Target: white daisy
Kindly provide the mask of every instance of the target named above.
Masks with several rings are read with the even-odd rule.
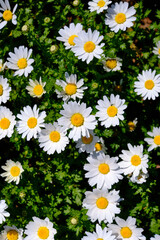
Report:
[[[46,116],[45,110],[44,112],[39,113],[39,108],[37,108],[37,105],[34,105],[33,109],[29,106],[24,107],[23,110],[20,111],[21,114],[18,114],[17,117],[18,118],[21,120],[17,121],[17,130],[19,134],[22,134],[22,138],[23,138],[27,137],[27,141],[29,141],[32,137],[37,138],[37,134],[41,132],[41,128],[44,127],[44,119]]]
[[[39,136],[40,147],[49,154],[53,154],[56,150],[57,153],[59,153],[62,151],[64,151],[66,146],[69,142],[68,138],[65,133],[62,127],[60,126],[55,122],[53,125],[51,123],[47,124],[45,124],[45,129],[42,130]]]
[[[10,216],[10,212],[9,214],[7,211],[5,211],[8,207],[8,206],[5,202],[5,200],[0,200],[0,224],[1,224],[6,220],[5,217],[9,217]]]
[[[151,237],[150,240],[160,240],[160,235],[156,234],[155,233],[154,237]]]
[[[135,177],[139,175],[141,171],[145,174],[147,173],[148,163],[148,155],[146,154],[143,155],[143,145],[136,146],[132,146],[131,144],[126,145],[128,146],[129,151],[127,150],[122,150],[122,154],[119,155],[120,157],[123,161],[122,161],[118,163],[120,167],[125,175],[132,174],[133,174],[133,177]]]
[[[153,128],[152,132],[147,132],[147,133],[150,137],[148,138],[143,139],[150,145],[148,149],[148,151],[151,151],[156,148],[160,146],[160,127],[153,127]]]
[[[158,41],[156,45],[157,46],[153,48],[153,53],[159,56],[157,57],[160,58],[160,41]]]
[[[92,0],[94,1],[89,1],[88,3],[89,7],[88,7],[90,11],[90,12],[97,11],[98,14],[104,10],[108,9],[108,5],[113,1],[105,0]]]
[[[60,41],[64,42],[65,48],[65,49],[69,49],[73,47],[75,45],[74,41],[75,37],[78,37],[80,32],[82,31],[83,26],[79,23],[78,23],[75,25],[74,23],[70,23],[69,26],[70,27],[64,26],[64,29],[60,29],[58,33],[62,36],[60,37],[55,38]]]
[[[8,62],[6,64],[9,69],[11,69],[16,70],[14,74],[14,76],[19,75],[17,76],[22,76],[24,74],[25,77],[27,77],[29,73],[33,70],[33,67],[31,65],[34,61],[34,59],[30,59],[30,57],[32,53],[32,49],[27,50],[29,49],[28,48],[23,46],[21,46],[18,48],[15,47],[14,50],[15,53],[9,52],[9,58],[7,58]]]
[[[155,100],[155,98],[159,96],[160,90],[160,74],[156,75],[155,76],[156,72],[154,69],[153,73],[151,69],[145,71],[142,71],[142,74],[139,74],[137,78],[138,78],[139,81],[136,81],[134,84],[135,90],[134,90],[137,94],[142,96],[144,100],[149,99]]]
[[[64,127],[64,130],[71,129],[70,133],[69,134],[69,138],[73,138],[74,141],[77,141],[81,136],[86,137],[90,137],[89,132],[89,130],[94,130],[97,123],[95,116],[91,115],[90,114],[92,110],[92,108],[90,107],[86,108],[86,104],[84,103],[79,104],[79,103],[70,101],[72,102],[66,103],[65,102],[63,106],[64,110],[61,110],[60,113],[63,116],[58,119],[58,124]]]
[[[100,105],[96,105],[96,107],[99,111],[96,114],[97,117],[99,117],[99,121],[101,121],[101,125],[103,126],[103,125],[107,128],[111,127],[109,126],[114,126],[119,125],[119,119],[122,120],[124,120],[124,115],[123,117],[124,109],[128,108],[126,107],[128,106],[124,104],[125,102],[125,100],[124,99],[120,99],[120,96],[118,95],[114,96],[112,93],[110,96],[110,102],[109,99],[105,96],[103,96],[103,100],[98,100],[98,104]]]
[[[6,65],[6,61],[4,64],[1,58],[0,60],[0,72],[3,71]]]
[[[77,82],[77,78],[76,74],[71,74],[69,77],[69,75],[66,71],[65,75],[66,81],[56,79],[56,84],[62,87],[62,91],[55,90],[56,93],[58,98],[63,98],[63,101],[67,101],[72,98],[74,100],[76,100],[76,97],[80,99],[84,98],[83,97],[84,90],[88,88],[89,87],[82,87],[84,83],[84,81],[85,80],[81,79],[78,81]]]
[[[98,138],[100,139],[95,143],[95,147],[94,151],[95,149],[95,154],[97,154],[97,155],[101,153],[106,153],[107,147],[106,148],[105,143],[102,137]]]
[[[1,106],[0,107],[0,139],[1,139],[7,136],[7,137],[11,137],[11,135],[12,135],[14,131],[14,127],[16,123],[15,118],[15,117],[9,109],[5,107]]]
[[[129,177],[131,182],[139,184],[141,184],[145,182],[146,182],[147,178],[148,178],[149,174],[145,174],[142,172],[140,172],[140,174],[138,176],[134,177],[135,176]]]
[[[98,58],[99,60],[101,57],[101,53],[102,55],[103,51],[101,48],[106,44],[102,43],[99,45],[103,38],[103,36],[99,36],[100,33],[96,30],[93,31],[93,34],[92,32],[90,28],[89,27],[88,32],[82,31],[79,34],[74,40],[75,45],[73,46],[72,50],[78,58],[78,59],[82,59],[82,61],[85,61],[86,59],[87,64],[91,61],[92,61],[94,57]]]
[[[86,236],[85,236],[80,240],[113,240],[117,239],[115,237],[115,235],[112,235],[112,231],[107,231],[109,230],[105,227],[103,230],[99,224],[96,224],[96,232],[90,233],[92,232],[85,232]]]
[[[0,175],[3,177],[6,177],[5,180],[6,181],[9,183],[13,181],[14,182],[16,182],[16,184],[19,184],[20,178],[22,177],[21,175],[23,171],[24,171],[20,162],[19,161],[15,162],[11,160],[7,160],[4,166],[1,166],[2,169],[6,171]]]
[[[122,60],[123,59],[116,57],[117,58],[112,58],[106,57],[106,59],[102,61],[104,70],[108,72],[113,71],[117,71],[121,69],[122,63],[121,64]]]
[[[115,215],[120,213],[120,208],[116,207],[120,204],[119,203],[118,201],[120,200],[119,191],[117,191],[113,190],[109,192],[106,190],[93,189],[93,191],[87,191],[85,194],[86,196],[84,200],[83,201],[83,207],[87,209],[88,209],[87,214],[92,222],[95,222],[97,219],[100,224],[102,221],[111,223],[112,222]]]
[[[121,218],[117,217],[116,216],[115,220],[117,224],[108,224],[109,230],[112,230],[115,235],[117,236],[117,240],[145,240],[146,238],[142,234],[143,229],[141,228],[137,228],[136,223],[136,218],[130,217],[130,216],[125,220]]]
[[[135,19],[137,18],[132,16],[136,13],[134,6],[133,8],[133,6],[129,8],[128,9],[129,5],[128,2],[122,2],[118,3],[112,4],[110,8],[108,8],[108,11],[106,15],[105,24],[109,26],[112,32],[113,30],[116,34],[119,30],[125,31],[127,27],[128,28],[132,26],[133,26],[133,21],[137,20]]]
[[[11,87],[9,87],[8,80],[7,78],[3,78],[3,76],[0,76],[0,104],[2,103],[6,103],[9,99],[10,95]]]
[[[19,229],[13,225],[12,227],[8,226],[4,226],[4,229],[0,235],[0,239],[3,240],[23,240],[23,235],[22,237],[23,233],[23,229]]]
[[[53,224],[54,223],[50,222],[49,218],[46,218],[43,220],[37,217],[32,217],[33,221],[31,221],[26,225],[26,229],[24,233],[27,235],[24,239],[25,240],[44,240],[54,240],[54,236],[57,232],[55,228],[53,228]]]
[[[4,18],[3,19],[0,23],[0,29],[1,29],[6,25],[8,21],[12,21],[12,22],[15,26],[17,23],[17,19],[16,21],[17,16],[14,14],[16,10],[18,5],[16,4],[13,9],[13,11],[11,11],[11,8],[8,0],[2,1],[4,0],[0,0],[0,18]]]
[[[44,94],[47,92],[44,90],[44,86],[46,85],[46,82],[42,82],[41,77],[40,78],[38,82],[37,80],[33,81],[32,79],[29,79],[29,85],[25,88],[27,89],[29,94],[30,94],[30,96],[39,98]]]

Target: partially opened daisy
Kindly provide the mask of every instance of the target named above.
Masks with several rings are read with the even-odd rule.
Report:
[[[9,53],[10,58],[7,58],[8,62],[6,64],[9,69],[11,69],[16,70],[14,74],[14,76],[19,75],[17,76],[22,76],[24,74],[25,77],[27,77],[29,73],[33,70],[33,67],[31,65],[34,61],[34,59],[30,59],[30,57],[32,53],[32,49],[28,49],[27,47],[21,46],[18,48],[14,47],[14,53],[10,52]]]
[[[149,99],[155,100],[155,98],[159,96],[160,90],[160,74],[157,74],[156,76],[156,72],[155,70],[153,71],[150,69],[145,71],[143,70],[141,75],[140,73],[137,77],[139,81],[136,81],[134,84],[135,90],[134,90],[137,94],[142,96],[144,100]]]
[[[12,22],[15,26],[17,23],[17,19],[16,21],[17,16],[14,14],[16,10],[18,5],[16,4],[13,9],[13,11],[11,11],[11,9],[10,4],[8,0],[2,1],[4,0],[0,0],[0,18],[2,18],[2,21],[0,23],[0,29],[2,29],[9,21],[13,21]]]
[[[119,30],[125,31],[127,27],[128,28],[132,26],[133,26],[133,21],[137,20],[135,19],[137,18],[133,16],[136,12],[134,7],[129,7],[129,6],[128,2],[123,2],[117,3],[117,1],[114,5],[113,3],[109,9],[108,7],[108,11],[106,15],[105,24],[109,26],[112,32],[113,30],[116,34]]]
[[[155,233],[154,237],[151,237],[150,240],[160,240],[160,235],[156,234]]]
[[[136,218],[131,217],[129,216],[125,221],[124,219],[117,217],[115,218],[116,224],[108,224],[108,228],[113,231],[113,234],[115,234],[117,238],[115,239],[120,240],[145,240],[146,238],[146,237],[142,235],[143,229],[141,228],[137,228],[136,223]]]
[[[152,132],[147,132],[147,133],[150,137],[144,139],[150,146],[149,145],[148,151],[151,151],[156,148],[160,146],[160,127],[153,127],[153,128]]]
[[[113,1],[105,0],[93,0],[88,2],[89,7],[88,7],[91,12],[96,11],[98,12],[96,13],[98,13],[102,12],[108,8],[108,5]]]
[[[4,226],[4,230],[1,232],[0,237],[1,240],[23,240],[23,229],[19,229],[15,226],[13,225],[12,227],[8,226]]]
[[[6,65],[6,61],[4,64],[3,61],[4,60],[0,59],[0,72],[3,71]]]
[[[160,41],[158,41],[156,45],[157,46],[153,48],[153,53],[159,56],[157,57],[160,58]]]
[[[84,103],[78,104],[80,103],[70,101],[68,104],[66,103],[65,102],[63,106],[64,110],[61,110],[60,113],[63,116],[58,119],[58,124],[62,126],[63,126],[64,130],[66,130],[71,129],[69,133],[69,138],[73,138],[74,141],[76,141],[83,136],[84,137],[90,137],[89,130],[94,130],[96,126],[97,122],[94,115],[90,115],[92,108],[90,107],[86,108],[86,104]]]
[[[132,132],[134,131],[136,127],[138,122],[136,117],[133,121],[130,121],[127,123],[129,131]]]
[[[66,71],[65,75],[66,81],[56,79],[56,84],[62,87],[62,91],[60,91],[56,89],[57,97],[63,99],[63,101],[67,101],[72,98],[74,100],[76,100],[76,97],[80,99],[84,98],[83,97],[84,90],[85,90],[89,87],[82,87],[84,83],[84,80],[82,79],[81,78],[78,82],[77,79],[77,75],[75,74],[71,74],[69,77],[69,75]]]
[[[0,104],[3,103],[5,103],[9,100],[11,88],[8,83],[8,79],[7,78],[3,78],[3,76],[0,76]]]
[[[18,117],[16,118],[21,119],[17,121],[17,130],[19,134],[22,134],[22,138],[23,138],[27,137],[27,141],[29,141],[32,137],[37,138],[37,134],[41,132],[41,128],[45,127],[44,126],[44,119],[46,116],[45,110],[44,112],[39,113],[39,108],[37,108],[37,105],[34,105],[33,109],[29,106],[24,107],[20,112],[21,113],[16,116]]]
[[[134,177],[138,176],[141,172],[141,171],[145,174],[147,173],[148,163],[148,156],[147,154],[143,154],[143,145],[135,146],[131,146],[133,145],[129,144],[127,145],[129,150],[122,150],[122,154],[119,155],[122,160],[122,161],[118,163],[120,167],[125,175],[132,174],[133,174],[133,178]]]
[[[103,69],[108,72],[113,71],[117,71],[121,69],[122,63],[121,64],[122,60],[123,59],[117,58],[119,57],[113,58],[106,57],[106,59],[104,60],[102,60],[103,65]]]
[[[97,117],[99,117],[99,121],[101,121],[101,125],[103,126],[103,125],[107,128],[111,127],[109,126],[114,126],[119,125],[119,120],[124,120],[124,115],[123,117],[124,111],[127,107],[127,106],[125,103],[124,105],[125,101],[124,99],[120,99],[120,96],[118,95],[114,96],[112,93],[110,96],[110,102],[109,99],[105,96],[103,96],[103,100],[98,100],[98,105],[95,107],[99,110],[96,114]]]
[[[95,222],[97,219],[100,224],[102,221],[111,223],[113,220],[115,216],[115,214],[119,214],[120,212],[120,208],[118,207],[120,198],[119,193],[119,191],[117,191],[113,190],[109,192],[106,190],[93,189],[93,191],[88,191],[84,194],[86,195],[84,200],[83,201],[83,207],[87,209],[88,209],[87,214],[92,222]]]
[[[134,177],[132,174],[132,177],[129,177],[128,175],[129,180],[134,183],[141,184],[145,182],[146,182],[147,179],[149,175],[148,173],[146,174],[142,172],[140,172],[138,176]]]
[[[24,170],[22,167],[21,163],[19,161],[15,162],[11,160],[7,160],[4,166],[1,166],[1,167],[5,172],[0,175],[3,177],[5,177],[5,181],[7,181],[9,183],[13,181],[14,182],[16,182],[16,184],[19,184],[20,180],[21,176],[22,177],[21,175]]]
[[[74,41],[75,37],[78,37],[80,32],[81,32],[83,27],[80,23],[74,24],[75,23],[70,23],[69,26],[70,27],[64,26],[64,29],[60,29],[58,33],[59,33],[61,37],[59,37],[55,38],[60,41],[64,42],[65,48],[65,49],[69,49],[73,47],[75,45]]]
[[[69,142],[68,138],[62,127],[60,126],[55,122],[54,124],[48,123],[50,124],[45,124],[45,129],[42,129],[42,130],[39,136],[38,140],[40,144],[40,147],[49,154],[53,154],[55,152],[59,153],[62,151],[64,151],[66,146]]]
[[[5,217],[9,217],[10,216],[10,212],[9,214],[6,210],[8,207],[8,206],[5,201],[6,200],[0,200],[0,224],[1,224],[6,220]]]
[[[53,228],[53,223],[48,219],[50,218],[46,218],[43,220],[37,217],[32,217],[33,221],[30,221],[26,226],[25,232],[24,232],[27,236],[23,239],[26,240],[45,240],[54,240],[54,236],[57,232],[55,228]]]
[[[29,85],[25,88],[29,91],[28,92],[30,95],[31,96],[35,98],[35,97],[39,98],[44,94],[47,92],[44,90],[44,86],[46,85],[46,82],[42,82],[41,77],[40,77],[39,81],[35,80],[34,81],[31,79],[29,79]]]
[[[14,127],[16,123],[15,118],[15,117],[11,111],[7,108],[3,106],[0,106],[0,139],[1,139],[7,136],[7,137],[11,137],[14,131]]]
[[[72,50],[75,54],[75,56],[76,56],[83,61],[86,61],[88,65],[89,63],[89,62],[93,60],[94,57],[100,59],[103,52],[102,47],[106,44],[102,43],[100,44],[103,38],[103,36],[99,36],[100,33],[96,30],[92,31],[89,27],[88,32],[83,31],[79,33],[79,36],[74,39],[74,41],[75,45],[73,46]]]

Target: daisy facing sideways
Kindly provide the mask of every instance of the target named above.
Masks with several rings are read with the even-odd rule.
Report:
[[[145,174],[142,172],[141,171],[139,175],[135,177],[132,175],[132,177],[129,177],[128,175],[129,180],[134,183],[140,184],[144,184],[142,183],[146,182],[147,179],[149,175],[148,173],[146,174]]]
[[[153,131],[151,132],[147,132],[147,133],[150,137],[144,139],[150,146],[149,145],[148,151],[151,151],[156,148],[160,146],[160,127],[153,127]]]
[[[4,230],[1,232],[0,237],[1,240],[23,240],[23,235],[22,237],[23,233],[23,229],[18,229],[17,227],[13,226],[12,227],[8,226],[4,226]]]
[[[10,95],[11,87],[9,87],[8,80],[7,78],[3,78],[3,76],[0,76],[0,104],[2,103],[6,103],[9,99]]]
[[[106,57],[106,59],[104,60],[102,60],[103,65],[103,69],[108,72],[113,71],[117,71],[121,69],[122,63],[121,64],[122,60],[123,59],[117,58],[119,57],[113,58]]]
[[[105,0],[92,0],[94,1],[89,1],[88,3],[89,7],[88,7],[90,11],[90,12],[97,11],[98,14],[104,10],[108,9],[108,5],[113,1]]]
[[[0,200],[0,224],[1,224],[6,220],[5,217],[9,217],[10,216],[10,212],[9,214],[7,211],[5,211],[8,207],[8,206],[5,202],[5,200]]]
[[[0,72],[4,70],[6,65],[6,61],[4,64],[1,58],[0,60]]]
[[[41,77],[40,77],[39,81],[35,80],[34,81],[31,79],[29,79],[29,84],[26,88],[28,91],[29,95],[35,98],[35,97],[39,98],[44,94],[47,92],[44,90],[44,86],[46,85],[46,82],[42,82]]]
[[[153,53],[159,56],[157,57],[160,58],[160,41],[158,41],[156,45],[157,46],[153,48]]]

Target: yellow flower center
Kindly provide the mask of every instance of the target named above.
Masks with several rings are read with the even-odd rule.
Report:
[[[69,95],[72,95],[76,93],[77,89],[77,88],[76,84],[72,83],[68,83],[70,84],[67,84],[65,88],[65,92]]]
[[[49,136],[50,140],[54,142],[58,142],[60,139],[60,133],[57,131],[52,131]]]
[[[40,96],[43,92],[43,88],[42,85],[39,84],[35,86],[33,90],[33,91],[36,96]]]
[[[4,95],[3,94],[3,87],[0,83],[0,96]]]
[[[38,230],[37,234],[40,239],[47,239],[49,236],[49,229],[46,227],[40,227]]]
[[[130,228],[126,227],[122,227],[120,231],[121,234],[123,238],[130,238],[132,236],[132,232]]]
[[[101,163],[103,164],[100,164],[98,168],[100,173],[105,174],[107,174],[110,170],[109,165],[105,163]]]
[[[114,69],[117,65],[117,61],[114,59],[110,59],[106,60],[106,66],[111,69]]]
[[[130,121],[128,123],[129,131],[132,131],[130,132],[134,131],[134,130],[136,126],[134,122]]]
[[[2,118],[0,121],[0,128],[4,130],[9,128],[10,124],[10,123],[9,119],[5,118]]]
[[[10,170],[11,175],[14,177],[15,177],[19,176],[20,172],[20,168],[17,166],[13,166]]]
[[[114,106],[109,106],[107,110],[107,113],[109,117],[115,117],[117,115],[118,109]]]
[[[141,164],[141,159],[138,155],[134,155],[131,157],[131,161],[132,165],[137,166]]]
[[[82,137],[82,142],[85,144],[90,144],[93,140],[93,136],[91,134],[89,138],[85,137]]]
[[[22,58],[18,60],[17,65],[20,69],[23,69],[27,67],[27,62],[26,58]]]
[[[105,239],[99,238],[96,240],[103,240]]]
[[[5,10],[3,13],[3,17],[5,21],[10,21],[12,19],[12,15],[13,15],[11,11],[9,10]]]
[[[95,146],[96,151],[101,151],[102,149],[102,145],[100,143],[96,143]]]
[[[126,20],[126,15],[123,13],[118,13],[115,17],[115,21],[119,24],[121,24],[125,22]]]
[[[78,113],[74,113],[76,114],[73,114],[71,118],[71,122],[74,126],[78,127],[83,125],[84,121],[84,116],[83,118],[82,114]]]
[[[152,90],[155,84],[154,84],[153,80],[147,80],[145,83],[145,88],[149,90]]]
[[[36,127],[37,123],[37,119],[34,117],[32,117],[28,119],[27,124],[29,128],[33,128]]]
[[[73,42],[75,37],[78,37],[78,35],[71,35],[68,39],[68,43],[73,46],[76,44]]]
[[[100,8],[103,7],[105,5],[105,1],[101,0],[100,1],[99,0],[97,4]]]
[[[18,240],[18,232],[15,230],[9,230],[7,233],[7,240]]]
[[[158,54],[160,54],[160,47],[158,50]]]
[[[84,44],[84,48],[85,52],[89,52],[87,53],[93,52],[96,46],[92,41],[89,41]]]
[[[156,145],[160,145],[160,135],[158,135],[154,137],[154,142]]]
[[[101,197],[97,199],[96,204],[99,209],[106,209],[108,205],[108,201],[105,197]]]

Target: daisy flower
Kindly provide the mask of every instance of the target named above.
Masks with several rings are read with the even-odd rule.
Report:
[[[6,63],[3,64],[3,62],[1,58],[0,60],[0,72],[3,71],[6,65]]]
[[[0,23],[0,29],[1,29],[6,25],[8,21],[12,21],[12,22],[15,26],[17,23],[16,18],[18,17],[14,14],[16,10],[18,5],[16,4],[13,9],[13,11],[11,11],[11,8],[8,0],[2,1],[4,0],[0,0],[0,18],[4,18],[3,19]]]
[[[144,174],[143,172],[139,172],[141,173],[137,176],[135,178],[134,176],[130,177],[130,181],[134,183],[141,184],[147,181],[145,180],[148,178],[149,174]]]
[[[98,15],[101,11],[102,13],[104,9],[105,11],[108,7],[108,5],[113,1],[105,0],[92,0],[94,1],[89,1],[88,3],[89,7],[88,7],[90,11],[90,12],[97,11]]]
[[[79,103],[70,101],[72,102],[66,103],[65,102],[63,106],[64,110],[61,110],[60,113],[63,116],[58,119],[58,124],[64,127],[64,130],[72,129],[71,130],[69,134],[69,138],[73,138],[74,141],[77,141],[81,136],[89,138],[90,137],[89,130],[94,130],[97,123],[95,116],[91,115],[90,114],[92,110],[92,108],[90,107],[86,108],[86,104],[84,103],[79,104]]]
[[[96,148],[94,150],[96,151],[93,153],[98,155],[100,153],[106,153],[107,147],[106,149],[105,143],[102,137],[101,136],[97,142],[96,142],[94,147]]]
[[[22,76],[24,74],[25,77],[27,77],[29,73],[33,70],[33,67],[31,65],[34,61],[34,59],[30,59],[30,57],[32,53],[32,49],[27,50],[29,49],[28,48],[23,46],[21,46],[18,48],[15,47],[14,50],[15,53],[9,52],[9,58],[7,58],[8,62],[6,64],[9,69],[11,69],[16,70],[14,74],[14,76],[19,75],[17,76]]]
[[[32,79],[29,79],[29,85],[25,88],[27,89],[30,96],[39,98],[44,94],[47,92],[44,90],[44,86],[46,85],[46,82],[42,82],[41,77],[40,78],[38,82],[37,80],[33,81]]]
[[[156,72],[155,69],[153,72],[150,68],[149,70],[143,71],[142,70],[142,74],[139,74],[137,78],[138,78],[139,81],[136,81],[134,85],[135,89],[136,90],[134,90],[137,94],[142,96],[144,100],[149,99],[155,100],[155,98],[159,96],[160,90],[160,74],[156,75],[155,76]]]
[[[84,81],[85,80],[81,79],[78,81],[77,82],[77,78],[76,74],[71,74],[69,77],[69,75],[66,71],[65,75],[66,81],[56,79],[56,84],[62,87],[62,91],[55,90],[58,96],[56,97],[64,99],[63,100],[63,101],[67,101],[72,98],[74,100],[76,100],[76,97],[80,99],[84,98],[83,97],[84,90],[85,90],[89,87],[82,87],[84,83]]]
[[[108,224],[109,231],[110,230],[112,230],[115,235],[117,236],[117,240],[145,240],[146,238],[142,234],[143,229],[141,228],[137,228],[136,223],[136,218],[130,217],[130,216],[125,220],[121,218],[117,217],[116,216],[115,220],[117,224]]]
[[[153,127],[153,131],[151,132],[147,132],[147,134],[151,137],[143,139],[151,146],[148,148],[148,151],[151,151],[156,148],[160,146],[160,127]]]
[[[3,78],[3,76],[0,76],[0,104],[2,103],[6,103],[10,96],[11,87],[9,87],[8,80],[7,78]]]
[[[152,236],[150,240],[160,240],[160,235],[156,234],[155,234],[153,238]]]
[[[65,48],[65,49],[69,49],[73,47],[75,45],[74,41],[75,37],[78,37],[80,32],[82,31],[83,26],[79,23],[78,23],[75,25],[74,23],[70,23],[69,26],[70,27],[64,26],[64,29],[60,29],[58,33],[59,33],[61,37],[57,37],[56,39],[60,41],[64,42]]]
[[[109,230],[105,227],[103,230],[99,224],[96,224],[96,232],[91,233],[89,232],[85,232],[86,236],[85,236],[80,240],[113,240],[117,239],[115,237],[115,235],[112,235],[112,231],[107,231]]]
[[[20,119],[17,123],[17,130],[19,134],[22,134],[22,138],[23,138],[27,137],[27,141],[29,141],[32,137],[37,138],[37,134],[41,132],[41,128],[44,127],[44,119],[46,116],[45,110],[44,112],[39,113],[39,108],[37,108],[37,105],[34,105],[33,109],[29,106],[24,107],[23,110],[20,111],[20,114],[17,115],[17,118]]]
[[[83,201],[83,207],[87,209],[89,209],[88,210],[87,214],[92,222],[95,222],[97,219],[100,224],[103,220],[105,223],[107,222],[111,223],[112,222],[115,215],[120,213],[120,208],[116,207],[120,204],[119,203],[118,201],[120,200],[119,191],[117,191],[113,190],[109,192],[106,190],[93,189],[93,191],[87,191],[85,194],[86,196],[84,200]]]
[[[95,57],[99,59],[101,58],[101,53],[102,55],[103,51],[101,48],[106,44],[102,43],[99,45],[103,38],[103,36],[99,36],[100,33],[96,30],[93,31],[93,34],[92,32],[90,28],[89,27],[88,32],[85,32],[84,30],[79,33],[79,36],[74,39],[74,41],[75,45],[73,46],[72,50],[74,53],[78,58],[78,59],[82,59],[82,61],[85,61],[85,59],[88,65],[89,63],[89,62],[93,60],[94,56]]]
[[[9,214],[7,211],[5,211],[8,207],[8,206],[5,202],[5,200],[0,200],[0,224],[1,224],[5,221],[5,217],[9,217],[10,216],[10,212]]]
[[[133,121],[130,121],[126,124],[128,124],[128,128],[130,132],[133,132],[135,129],[138,122],[136,117]]]
[[[122,60],[123,59],[116,57],[117,58],[112,58],[106,57],[106,59],[102,61],[103,65],[103,69],[108,72],[113,71],[117,71],[121,69],[122,63],[121,64]]]
[[[21,175],[23,171],[24,171],[20,162],[19,161],[15,162],[11,160],[7,160],[4,166],[1,166],[2,169],[6,171],[0,175],[3,177],[6,177],[5,180],[6,181],[9,183],[13,181],[14,182],[16,182],[16,184],[19,184],[20,178],[22,177]]]
[[[7,137],[11,137],[11,135],[13,134],[15,123],[16,125],[15,117],[9,109],[5,107],[1,106],[0,107],[0,139],[1,139],[7,136]]]
[[[0,235],[0,239],[3,240],[23,240],[23,235],[22,237],[23,233],[23,229],[19,229],[13,225],[12,227],[8,226],[4,226],[4,229]]]
[[[126,107],[128,106],[124,104],[125,102],[125,100],[123,99],[121,100],[119,95],[114,96],[112,93],[110,96],[110,102],[109,99],[105,96],[103,96],[103,100],[98,100],[98,105],[96,105],[96,107],[99,111],[96,114],[97,117],[99,117],[99,121],[101,121],[101,125],[103,126],[103,125],[107,128],[111,127],[109,126],[114,126],[119,125],[119,119],[122,120],[124,120],[124,115],[123,117],[124,109],[128,108]]]
[[[43,220],[37,217],[32,217],[33,221],[31,221],[26,225],[26,229],[24,233],[27,235],[24,239],[25,240],[44,240],[54,240],[54,236],[57,232],[55,228],[53,228],[53,224],[54,223],[50,222],[49,218],[46,218]]]
[[[139,175],[141,171],[145,174],[147,173],[148,163],[148,155],[146,154],[143,155],[143,145],[136,146],[132,146],[131,144],[126,145],[128,146],[129,151],[127,150],[122,150],[122,154],[119,155],[120,157],[123,161],[122,161],[118,163],[120,167],[125,175],[132,174],[133,174],[133,177],[135,177]]]
[[[159,42],[155,45],[157,46],[153,48],[153,53],[159,56],[157,57],[160,58],[160,41],[157,41]]]
[[[112,32],[113,30],[116,34],[119,30],[125,31],[127,27],[128,28],[132,26],[133,26],[133,21],[137,20],[135,19],[137,18],[132,16],[136,13],[134,6],[133,8],[133,6],[129,8],[128,9],[129,5],[128,2],[122,2],[118,3],[112,4],[110,8],[108,8],[108,12],[106,15],[105,24],[109,26]]]
[[[57,153],[59,153],[62,151],[64,151],[66,146],[69,142],[68,138],[65,133],[62,127],[60,126],[55,122],[54,124],[48,123],[50,124],[45,124],[45,129],[42,130],[40,134],[38,139],[40,144],[40,147],[49,154],[53,154],[56,150]]]

